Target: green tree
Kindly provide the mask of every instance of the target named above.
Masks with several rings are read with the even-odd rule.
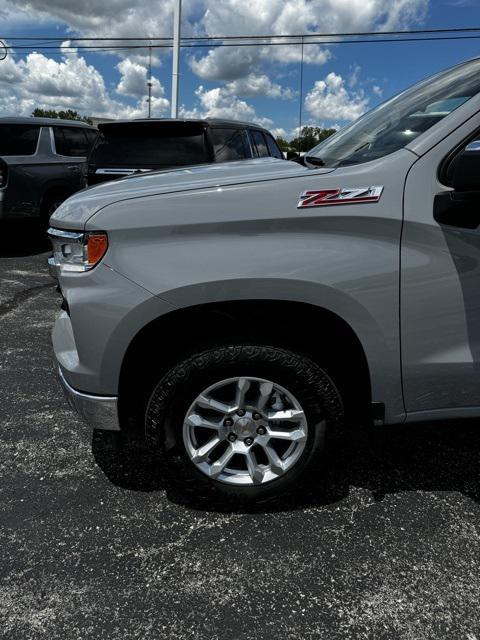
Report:
[[[288,141],[281,137],[277,137],[276,139],[277,143],[282,151],[288,151],[290,148],[290,144]]]
[[[336,129],[330,128],[325,128],[309,126],[304,126],[301,131],[301,135],[292,139],[289,143],[289,148],[296,151],[303,152],[308,151],[325,139],[332,135],[336,132]]]
[[[40,117],[60,119],[81,121],[89,124],[93,124],[90,118],[86,116],[82,116],[78,114],[78,112],[70,109],[58,111],[50,109],[35,108],[33,112],[32,111],[32,116],[36,117]]]

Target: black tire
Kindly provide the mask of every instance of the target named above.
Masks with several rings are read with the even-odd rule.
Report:
[[[321,469],[318,462],[325,449],[327,430],[335,430],[343,423],[343,406],[339,392],[330,378],[315,362],[302,355],[272,346],[256,345],[231,345],[210,349],[194,355],[173,367],[158,382],[147,405],[145,421],[147,444],[156,450],[167,442],[173,443],[173,469],[169,479],[184,488],[192,486],[197,498],[207,497],[215,502],[229,501],[231,505],[263,501],[278,497],[295,489],[306,480],[312,468],[318,474]],[[277,479],[262,484],[243,486],[229,484],[215,480],[202,473],[190,459],[184,444],[182,434],[183,422],[191,404],[203,390],[219,381],[236,376],[248,376],[270,380],[290,391],[300,403],[306,415],[308,426],[308,434],[304,449],[294,466]]]

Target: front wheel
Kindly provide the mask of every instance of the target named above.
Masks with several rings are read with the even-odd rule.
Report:
[[[174,478],[181,481],[194,480],[197,491],[219,498],[234,499],[239,502],[255,502],[275,497],[297,487],[318,460],[325,447],[326,430],[339,424],[343,416],[342,402],[336,387],[328,376],[316,363],[302,355],[275,347],[256,345],[232,345],[212,349],[194,355],[172,368],[158,383],[150,397],[146,413],[146,432],[148,441],[154,445],[166,440],[175,441],[176,460],[179,465]]]

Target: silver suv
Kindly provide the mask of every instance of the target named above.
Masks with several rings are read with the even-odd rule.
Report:
[[[62,201],[86,185],[86,157],[98,133],[96,129],[84,123],[69,120],[29,117],[0,117],[0,221],[4,220],[41,219],[46,225],[49,216]]]
[[[473,60],[438,74],[386,102],[310,151],[303,165],[267,158],[154,173],[101,185],[70,198],[53,214],[50,233],[54,249],[52,268],[59,280],[64,302],[52,334],[60,378],[72,403],[94,428],[143,433],[150,447],[175,452],[182,481],[194,478],[198,491],[237,501],[263,500],[289,490],[321,467],[321,455],[345,419],[356,425],[368,416],[376,425],[480,415],[480,153],[475,142],[480,136],[480,60]]]

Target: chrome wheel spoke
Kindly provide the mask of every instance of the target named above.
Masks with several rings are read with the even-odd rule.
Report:
[[[197,398],[196,403],[197,405],[202,408],[210,409],[219,413],[226,414],[234,409],[225,403],[216,400],[207,395],[201,395]]]
[[[233,448],[229,447],[220,457],[220,458],[210,465],[209,473],[210,477],[216,478],[224,469],[227,464],[231,459],[234,454]]]
[[[250,387],[250,381],[245,378],[240,378],[237,383],[235,404],[237,408],[243,408],[245,401],[245,396]]]
[[[287,441],[296,442],[300,442],[306,440],[307,436],[305,432],[302,428],[297,428],[290,431],[283,431],[272,429],[268,429],[267,433],[271,439],[283,440]]]
[[[222,428],[222,423],[215,423],[197,414],[191,414],[186,418],[186,422],[192,427],[197,428],[206,428],[217,431]]]
[[[257,408],[259,412],[263,412],[272,394],[274,384],[268,381],[266,381],[259,384],[259,398],[257,404]]]
[[[210,440],[205,444],[199,448],[195,450],[194,454],[192,457],[192,461],[195,463],[203,462],[207,460],[209,456],[220,442],[220,437],[216,436]]]
[[[283,463],[281,459],[273,448],[267,445],[264,448],[265,453],[269,461],[270,467],[272,471],[278,475],[284,472],[284,467]]]
[[[289,410],[275,411],[268,414],[268,421],[290,421],[295,422],[299,421],[305,417],[303,410],[299,409],[287,409]]]
[[[256,459],[255,453],[250,449],[245,455],[248,472],[254,484],[257,484],[262,482],[264,475],[263,471],[259,468],[258,463]]]

